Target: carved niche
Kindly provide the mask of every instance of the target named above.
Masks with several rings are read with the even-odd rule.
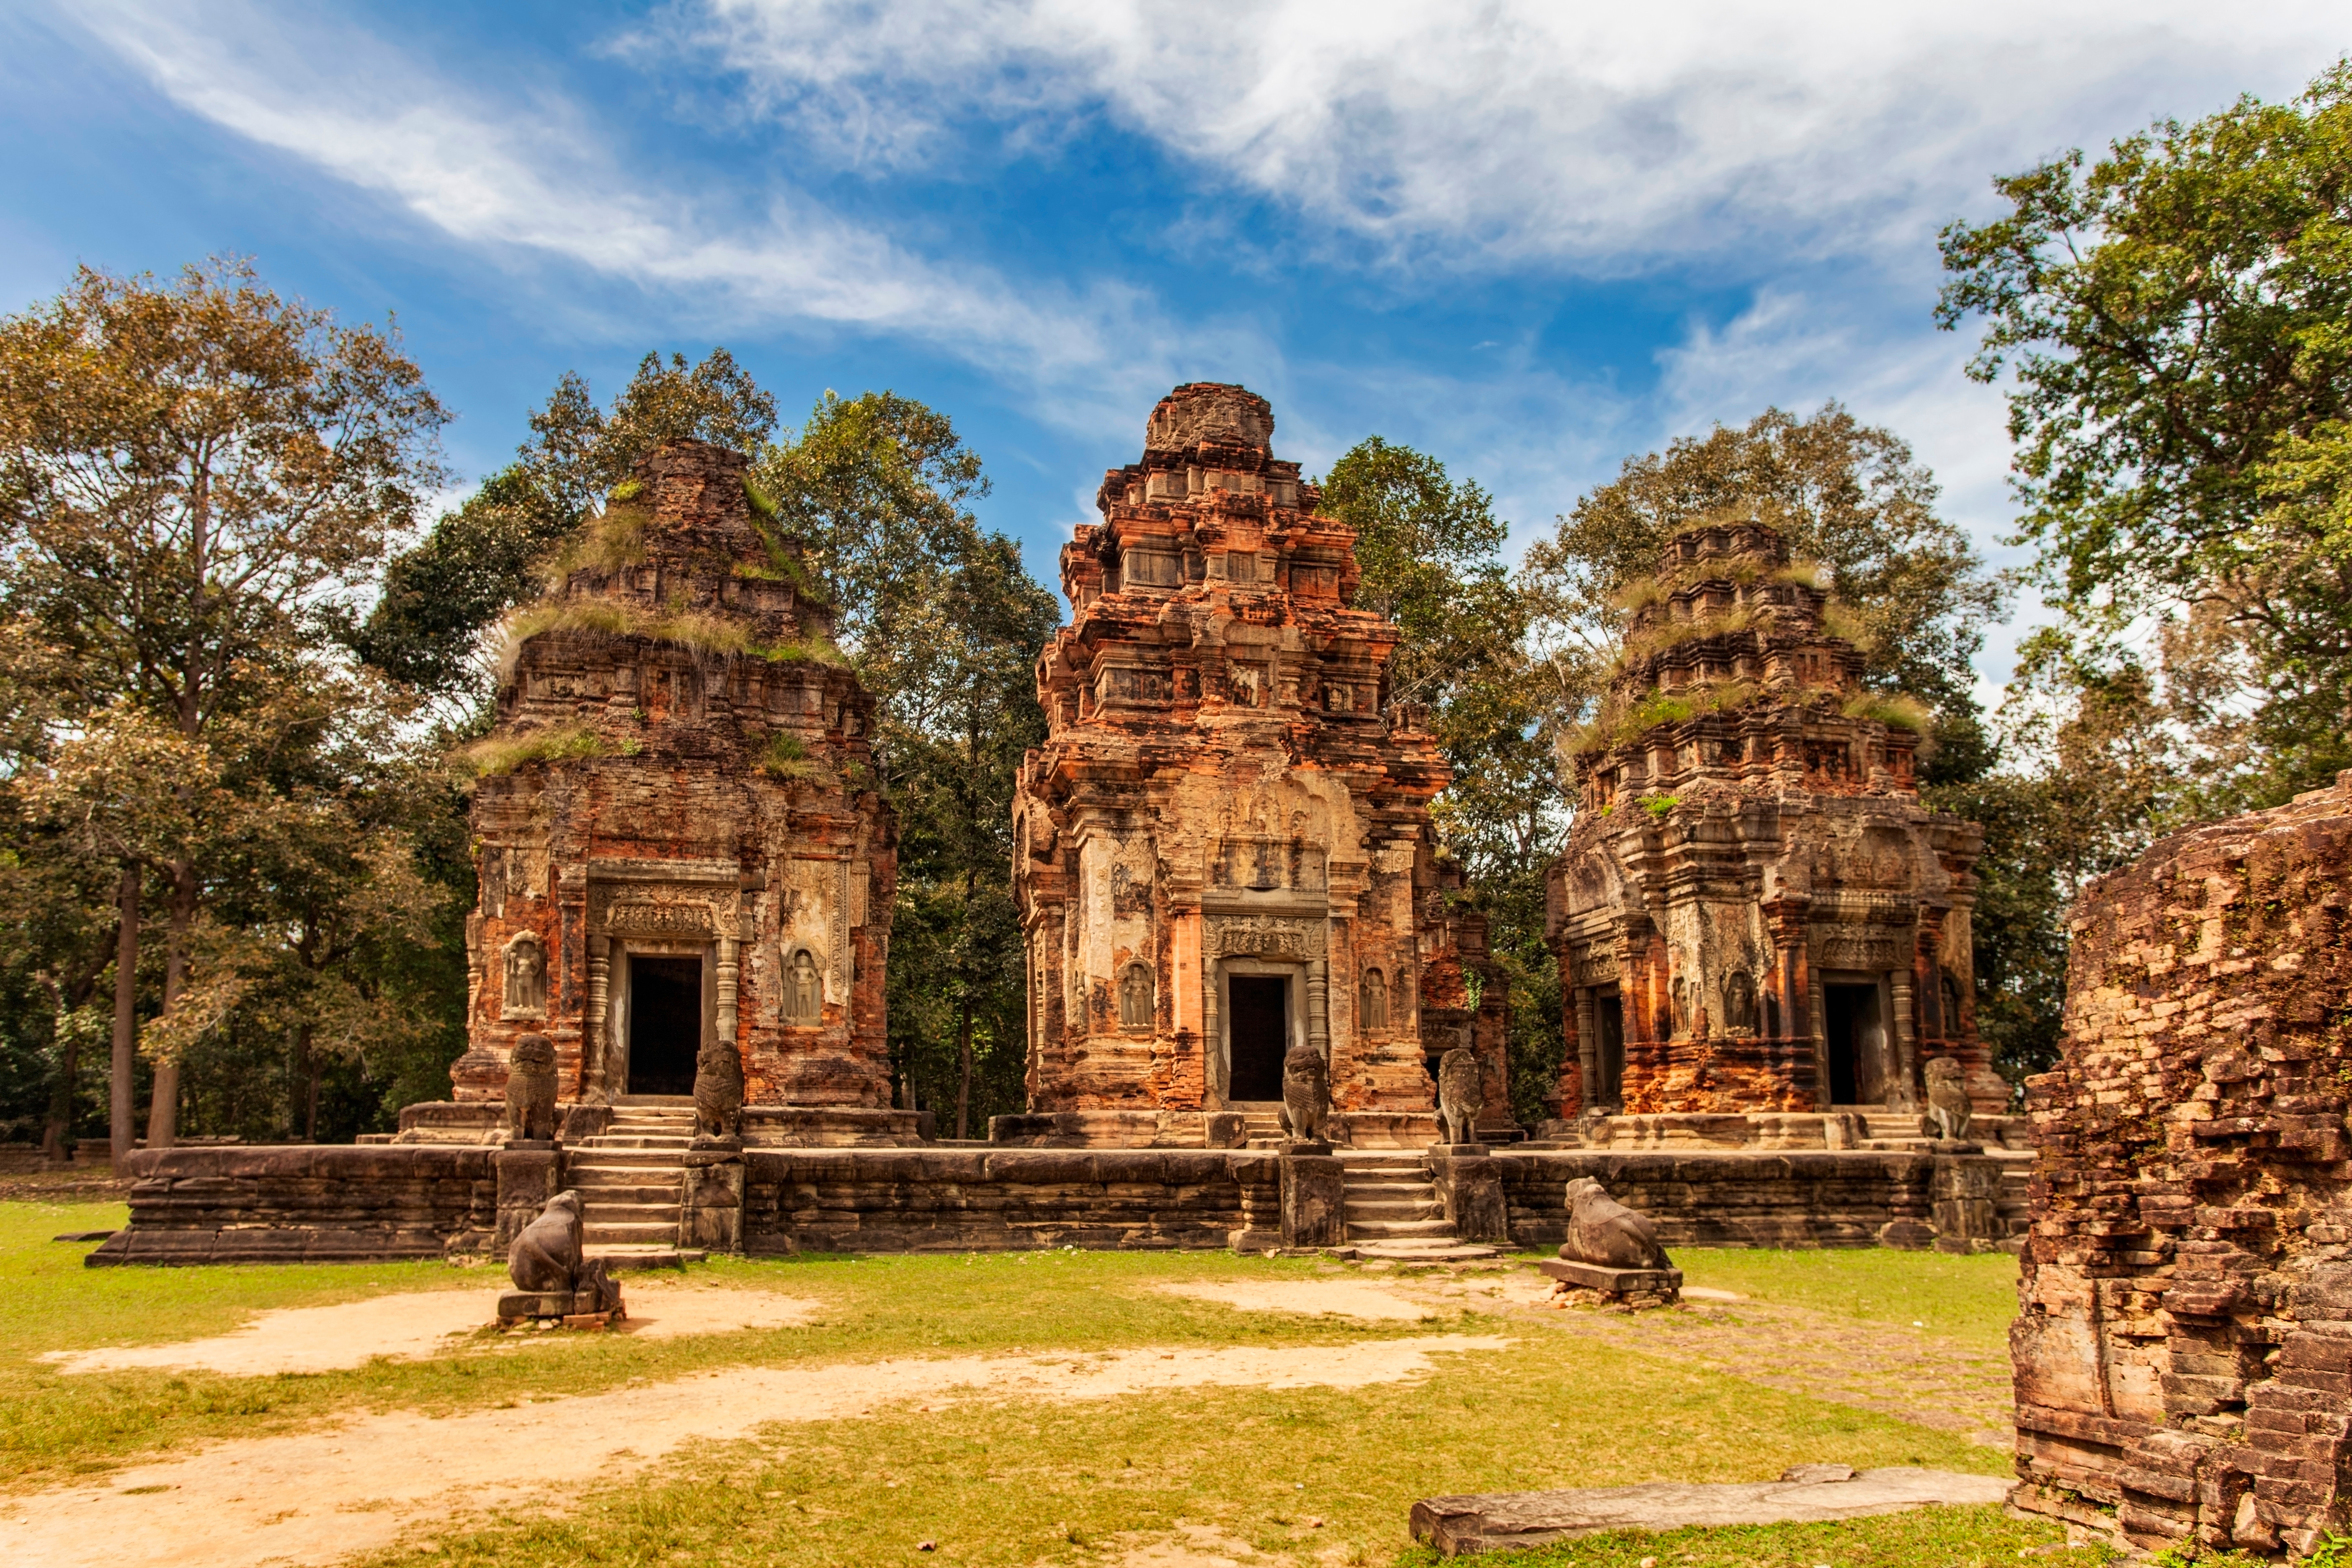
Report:
[[[501,993],[501,1019],[506,1020],[544,1019],[546,1011],[547,974],[545,949],[536,933],[525,931],[513,937],[505,949]]]
[[[1382,972],[1376,967],[1366,971],[1361,982],[1359,1023],[1364,1030],[1384,1030],[1389,1027],[1389,1011],[1388,990]]]
[[[1122,973],[1118,992],[1118,1012],[1120,1027],[1129,1030],[1148,1030],[1152,1026],[1153,1003],[1153,977],[1150,968],[1140,962],[1129,963]]]

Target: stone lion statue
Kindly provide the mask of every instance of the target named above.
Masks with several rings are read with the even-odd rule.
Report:
[[[1564,1259],[1621,1268],[1662,1269],[1672,1267],[1654,1226],[1644,1215],[1616,1202],[1596,1179],[1582,1176],[1567,1183],[1566,1197],[1569,1212],[1568,1236],[1558,1253]]]
[[[698,1056],[693,1093],[698,1139],[731,1139],[738,1135],[745,1090],[740,1055],[733,1043],[714,1038],[706,1043]]]
[[[512,1050],[505,1090],[506,1121],[510,1140],[551,1142],[555,1134],[556,1077],[554,1047],[547,1036],[530,1032],[520,1037]]]
[[[1475,1142],[1475,1122],[1484,1104],[1482,1072],[1476,1056],[1465,1046],[1456,1046],[1441,1057],[1438,1073],[1438,1111],[1444,1142],[1452,1145]]]
[[[509,1277],[519,1290],[541,1293],[595,1291],[597,1310],[608,1310],[621,1306],[619,1288],[604,1258],[591,1259],[584,1255],[583,1203],[577,1193],[569,1190],[557,1194],[518,1237],[508,1256]]]
[[[1948,1056],[1930,1058],[1925,1065],[1929,1116],[1937,1122],[1943,1139],[1956,1141],[1966,1138],[1972,1116],[1972,1106],[1964,1088],[1964,1069],[1958,1060]]]
[[[1307,1043],[1296,1045],[1285,1055],[1282,1078],[1283,1108],[1280,1113],[1281,1123],[1294,1140],[1311,1141],[1322,1138],[1329,1117],[1330,1102],[1328,1066],[1321,1054]]]

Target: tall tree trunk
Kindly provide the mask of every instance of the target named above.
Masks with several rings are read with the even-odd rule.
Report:
[[[163,1016],[173,1016],[184,985],[188,942],[196,900],[195,872],[192,864],[184,860],[172,863],[172,893],[168,927]],[[170,1148],[175,1141],[179,1090],[179,1061],[175,1058],[158,1062],[154,1069],[147,1139],[150,1149]]]
[[[968,993],[960,1005],[959,1040],[960,1077],[956,1101],[955,1137],[960,1141],[968,1138],[969,1108],[973,1064],[971,1036],[971,1003]]]
[[[313,1025],[306,1020],[299,1028],[299,1051],[306,1080],[306,1100],[304,1131],[305,1141],[316,1143],[320,1088],[320,1068],[313,1046]]]
[[[44,1129],[42,1144],[43,1159],[50,1163],[63,1162],[68,1156],[66,1141],[70,1130],[78,1091],[80,1037],[78,1030],[68,1026],[63,1044],[58,1077],[52,1089],[51,1100]]]
[[[142,877],[137,866],[125,866],[118,893],[119,919],[110,1103],[110,1140],[111,1159],[118,1170],[131,1150],[135,1140],[133,1087],[136,1039],[137,965],[140,933]]]

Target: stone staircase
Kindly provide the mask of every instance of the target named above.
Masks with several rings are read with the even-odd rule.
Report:
[[[1244,1119],[1244,1148],[1258,1150],[1280,1149],[1289,1141],[1281,1124],[1281,1112],[1276,1109],[1238,1107]]]
[[[685,1159],[695,1128],[691,1100],[685,1097],[634,1097],[617,1102],[607,1131],[583,1139],[568,1152],[565,1173],[568,1184],[580,1193],[583,1205],[584,1242],[593,1253],[609,1256],[674,1249],[679,1241]]]
[[[1362,1258],[1404,1261],[1453,1262],[1496,1257],[1496,1247],[1463,1242],[1444,1212],[1420,1152],[1414,1150],[1338,1151],[1343,1174],[1346,1244]]]

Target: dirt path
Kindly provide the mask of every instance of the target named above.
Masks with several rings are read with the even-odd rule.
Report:
[[[1158,1287],[1165,1293],[1216,1302],[1246,1310],[1275,1311],[1311,1316],[1321,1315],[1340,1316],[1365,1321],[1416,1321],[1439,1314],[1439,1310],[1419,1301],[1405,1299],[1384,1286],[1346,1279],[1307,1280],[1171,1282]]]
[[[42,1492],[0,1506],[0,1560],[54,1568],[241,1568],[265,1561],[316,1564],[389,1544],[420,1521],[460,1523],[493,1509],[527,1509],[620,1479],[689,1440],[741,1438],[766,1423],[835,1420],[868,1415],[887,1402],[980,1397],[1082,1400],[1200,1386],[1354,1387],[1412,1379],[1431,1370],[1433,1354],[1505,1350],[1514,1341],[1497,1336],[1440,1335],[1325,1347],[1183,1349],[739,1368],[603,1394],[435,1418],[406,1411],[371,1415],[294,1435],[222,1443],[189,1458],[125,1468],[102,1485]]]
[[[2002,1447],[2014,1442],[2012,1375],[2007,1356],[1917,1330],[1750,1300],[1695,1301],[1679,1310],[1630,1314],[1544,1307],[1551,1283],[1538,1275],[1517,1272],[1505,1276],[1397,1282],[1392,1288],[1409,1300],[1488,1310],[1501,1309],[1633,1350],[1672,1356],[1750,1383],[1858,1407]]]
[[[126,1368],[191,1367],[243,1376],[359,1368],[375,1356],[412,1360],[462,1348],[447,1342],[495,1322],[498,1291],[441,1290],[404,1293],[330,1306],[268,1310],[229,1334],[178,1343],[47,1352],[44,1357],[69,1374]],[[790,1326],[805,1321],[820,1308],[817,1302],[770,1292],[632,1279],[624,1287],[628,1320],[617,1331],[650,1339]]]

